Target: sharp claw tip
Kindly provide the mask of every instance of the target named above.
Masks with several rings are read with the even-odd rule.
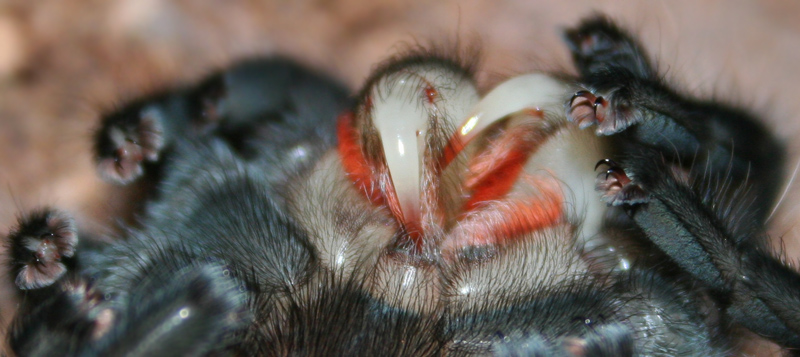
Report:
[[[597,170],[600,166],[606,164],[604,165],[613,166],[617,166],[615,161],[611,160],[612,159],[604,158],[606,159],[602,159],[597,162],[594,168],[594,170]]]

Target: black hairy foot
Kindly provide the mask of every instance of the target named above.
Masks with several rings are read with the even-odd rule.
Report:
[[[96,154],[97,168],[102,178],[108,181],[123,184],[129,183],[143,174],[143,161],[153,162],[157,161],[160,153],[164,146],[164,139],[163,124],[157,109],[146,106],[133,106],[131,109],[117,112],[103,119],[103,127],[96,133]]]
[[[582,130],[596,124],[597,126],[596,135],[612,135],[620,132],[632,125],[640,121],[641,116],[633,106],[627,104],[623,101],[614,101],[612,91],[607,95],[600,95],[592,91],[586,90],[579,90],[572,97],[567,105],[567,116],[568,120],[577,124]]]
[[[564,38],[572,54],[573,59],[579,72],[584,87],[577,91],[567,105],[567,117],[582,128],[597,124],[596,135],[610,135],[618,133],[632,125],[642,121],[643,116],[648,113],[642,112],[643,99],[647,99],[650,89],[658,82],[653,69],[640,44],[632,37],[604,16],[594,16],[585,20],[575,28],[565,31]],[[642,82],[649,84],[642,88]]]
[[[601,166],[606,166],[609,168],[603,172],[599,173],[596,179],[595,189],[601,194],[601,200],[611,206],[628,205],[634,205],[648,202],[648,197],[639,185],[633,182],[623,169],[612,160],[608,159],[603,159],[596,164],[595,170]]]
[[[612,68],[623,68],[637,74],[641,77],[647,77],[654,73],[640,45],[629,35],[606,17],[596,16],[587,19],[575,28],[565,31],[564,39],[582,76],[585,76]]]
[[[10,232],[8,239],[10,244],[12,272],[15,284],[22,290],[36,289],[51,285],[66,273],[67,269],[64,260],[73,257],[78,240],[75,225],[71,217],[59,211],[48,209],[42,209],[19,219],[18,227]]]

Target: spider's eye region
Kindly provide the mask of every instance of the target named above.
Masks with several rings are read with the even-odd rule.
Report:
[[[550,110],[557,112],[563,102],[564,85],[551,77],[539,74],[520,76],[502,84],[481,98],[471,77],[456,66],[436,60],[393,67],[392,71],[382,73],[372,81],[356,109],[341,116],[338,130],[340,155],[347,175],[369,200],[391,212],[404,239],[415,247],[414,251],[426,254],[494,244],[529,231],[549,227],[561,222],[563,215],[563,194],[559,185],[550,178],[525,174],[523,167],[539,147],[564,126],[566,122],[546,114]],[[533,188],[520,195],[515,188],[521,180]]]

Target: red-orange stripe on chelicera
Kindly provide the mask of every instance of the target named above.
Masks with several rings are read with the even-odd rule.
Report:
[[[500,239],[509,239],[525,233],[550,227],[560,222],[563,215],[563,195],[557,184],[539,186],[540,192],[535,196],[529,200],[525,201],[519,200],[511,200],[507,204],[497,207],[500,216],[505,218],[495,223],[494,234]]]
[[[554,226],[562,221],[563,213],[563,195],[557,183],[541,181],[538,185],[539,193],[526,199],[520,198],[488,202],[465,217],[447,238],[442,247],[443,251],[454,251],[471,246],[487,246],[501,244],[509,240],[517,238],[521,235]]]
[[[489,143],[484,152],[474,158],[468,163],[469,175],[465,178],[464,189],[470,193],[470,197],[461,210],[466,214],[480,205],[484,202],[501,199],[510,191],[522,172],[525,164],[544,139],[532,126],[518,126],[507,130],[498,138]]]
[[[369,164],[358,142],[357,132],[354,126],[354,115],[352,111],[346,111],[339,116],[337,127],[338,149],[340,158],[344,169],[348,177],[365,195],[372,202],[378,204],[384,204],[384,199],[378,187],[373,169]]]

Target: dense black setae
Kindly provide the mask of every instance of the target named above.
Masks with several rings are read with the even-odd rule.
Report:
[[[685,96],[663,83],[637,41],[603,17],[591,17],[564,34],[580,76],[520,76],[486,93],[477,93],[470,68],[442,56],[418,54],[393,60],[380,67],[354,101],[338,83],[283,59],[254,60],[231,67],[191,87],[179,88],[140,100],[104,117],[95,138],[98,171],[109,181],[125,184],[158,170],[156,189],[147,199],[138,221],[113,243],[79,242],[75,226],[65,213],[47,208],[24,215],[9,237],[11,277],[22,300],[7,337],[17,355],[427,355],[454,354],[623,356],[636,355],[728,355],[736,350],[734,326],[741,325],[788,348],[800,347],[799,275],[769,253],[762,229],[781,177],[783,149],[753,116],[742,110]]]

